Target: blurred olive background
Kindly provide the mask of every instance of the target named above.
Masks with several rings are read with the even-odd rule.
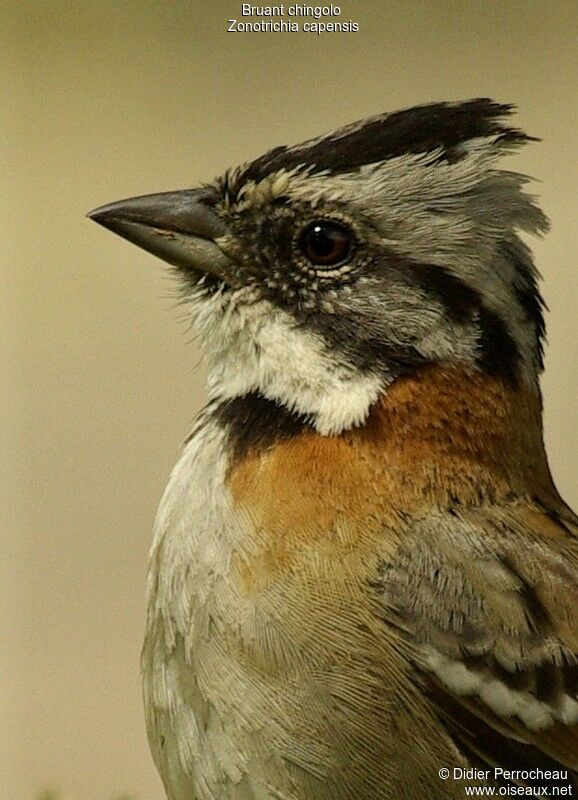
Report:
[[[240,2],[216,0],[21,1],[0,7],[0,239],[2,323],[0,341],[1,480],[2,554],[0,561],[0,800],[29,800],[43,787],[57,787],[65,800],[107,800],[128,791],[139,800],[161,799],[162,791],[148,752],[141,710],[138,662],[144,619],[144,582],[150,528],[165,479],[204,396],[202,364],[170,280],[159,261],[83,218],[86,210],[126,196],[190,186],[280,143],[293,142],[365,115],[432,100],[487,96],[519,104],[518,124],[544,140],[515,156],[515,168],[539,178],[534,187],[554,225],[551,234],[534,245],[550,310],[545,397],[547,442],[554,474],[565,497],[578,506],[575,415],[578,384],[576,230],[576,13],[574,2],[445,0],[392,2],[341,0],[342,18],[359,22],[359,33],[308,34],[226,33],[227,19],[239,16]]]

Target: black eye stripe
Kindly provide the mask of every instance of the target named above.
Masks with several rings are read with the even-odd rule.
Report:
[[[309,261],[316,266],[325,267],[332,267],[343,263],[347,261],[351,253],[353,241],[353,236],[350,230],[344,225],[336,221],[320,219],[309,223],[302,232],[299,238],[299,247]]]

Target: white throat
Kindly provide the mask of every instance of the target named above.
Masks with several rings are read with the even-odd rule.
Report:
[[[255,391],[293,411],[307,416],[321,435],[333,435],[362,423],[385,385],[381,377],[361,373],[332,356],[321,336],[300,327],[290,315],[267,300],[255,298],[251,289],[245,289],[226,299],[220,294],[195,302],[195,325],[201,336],[208,361],[208,389],[210,399],[229,399]]]

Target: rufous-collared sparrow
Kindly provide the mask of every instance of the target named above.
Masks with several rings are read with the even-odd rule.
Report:
[[[512,108],[482,99],[459,103],[439,103],[366,119],[297,146],[277,148],[200,189],[158,194],[115,203],[91,212],[92,219],[173,264],[207,356],[209,399],[170,479],[157,516],[151,556],[147,629],[142,661],[147,724],[152,751],[170,800],[426,800],[463,797],[468,785],[494,787],[495,793],[575,787],[578,764],[578,519],[559,497],[552,481],[543,448],[539,375],[542,369],[543,307],[532,257],[519,232],[544,232],[547,220],[523,189],[526,178],[497,167],[498,158],[529,139],[507,121]]]

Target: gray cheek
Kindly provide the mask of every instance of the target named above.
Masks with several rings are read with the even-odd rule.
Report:
[[[306,319],[306,324],[323,337],[327,344],[328,349],[357,369],[395,376],[411,365],[417,365],[425,360],[419,349],[420,342],[438,328],[443,320],[442,308],[417,289],[411,290],[405,280],[363,279],[353,285],[330,291],[325,296],[319,312]]]

